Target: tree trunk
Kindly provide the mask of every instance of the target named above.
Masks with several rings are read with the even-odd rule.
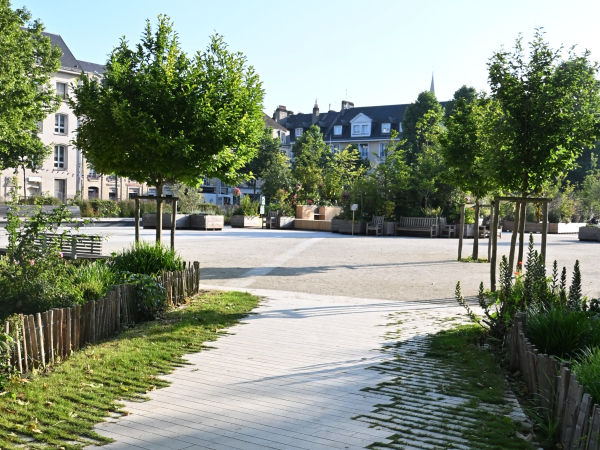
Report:
[[[23,171],[24,179],[24,184],[23,188],[24,192],[24,198],[26,201],[27,197],[27,189],[26,182],[27,184],[26,177],[26,171],[25,166],[22,167]]]
[[[519,235],[519,247],[518,262],[523,263],[524,239],[524,232],[526,220],[526,207],[527,203],[522,201],[520,214]],[[522,269],[522,265],[519,265],[519,269]]]
[[[478,255],[479,233],[479,199],[476,199],[475,208],[475,215],[474,234],[474,238],[472,258],[475,261],[479,260],[478,259]]]
[[[256,194],[256,186],[257,182],[256,177],[253,181],[253,184],[254,191],[253,193],[255,197]]]
[[[516,201],[515,208],[514,217],[514,221],[511,239],[511,242],[509,258],[509,266],[512,274],[514,270],[514,258],[518,232],[520,220],[520,203]]]
[[[162,219],[163,203],[162,199],[163,187],[163,182],[162,177],[156,185],[157,205],[156,232],[156,244],[159,245],[161,244],[162,232]]]

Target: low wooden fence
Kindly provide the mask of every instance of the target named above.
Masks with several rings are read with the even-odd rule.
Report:
[[[590,395],[584,392],[575,375],[571,373],[567,364],[560,362],[553,357],[540,353],[526,337],[526,313],[520,313],[515,317],[513,325],[507,336],[507,341],[510,357],[510,366],[512,370],[519,370],[522,374],[529,392],[533,394],[546,413],[555,421],[560,421],[559,428],[560,442],[564,450],[600,450],[600,406],[594,403]]]
[[[134,285],[118,285],[103,299],[67,308],[59,308],[33,315],[21,315],[16,323],[6,322],[4,331],[15,339],[15,347],[8,362],[21,373],[45,367],[65,359],[73,352],[90,343],[96,343],[118,332],[122,327],[136,322],[138,317],[136,292]],[[165,288],[167,303],[172,306],[184,303],[186,299],[199,292],[200,276],[199,262],[185,264],[184,270],[164,273],[156,280]]]

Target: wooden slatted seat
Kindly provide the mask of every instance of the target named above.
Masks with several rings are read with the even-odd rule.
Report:
[[[379,236],[383,235],[383,227],[384,217],[382,216],[374,216],[372,222],[371,222],[366,225],[366,234],[368,235],[370,230],[371,231],[375,231],[375,236]]]
[[[60,249],[65,257],[72,259],[102,259],[108,257],[102,255],[103,247],[103,237],[95,235],[72,235],[63,237],[55,234],[46,234],[35,240],[35,245],[41,248],[47,245],[52,245],[60,240]]]
[[[430,218],[408,217],[402,217],[396,225],[395,231],[397,236],[399,231],[426,232],[428,232],[431,238],[437,237],[438,223],[438,218]]]

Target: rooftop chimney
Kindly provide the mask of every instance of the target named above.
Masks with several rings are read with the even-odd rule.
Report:
[[[313,108],[312,117],[312,124],[314,124],[318,122],[319,118],[319,108],[317,102],[317,100],[315,100],[315,104]]]
[[[279,123],[285,122],[285,120],[288,116],[288,112],[285,105],[279,105],[275,111],[273,117],[274,120]],[[290,110],[289,115],[291,115],[291,111]]]

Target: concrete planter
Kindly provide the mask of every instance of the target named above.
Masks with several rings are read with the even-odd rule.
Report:
[[[222,230],[224,225],[224,217],[225,216],[221,215],[192,214],[191,217],[191,223],[190,225],[192,229],[209,230]]]
[[[600,227],[588,227],[584,226],[579,228],[578,235],[578,239],[582,241],[596,241],[600,242]]]
[[[548,223],[548,234],[561,234],[578,233],[581,227],[585,227],[585,223]],[[542,223],[532,222],[525,222],[525,233],[542,233]],[[503,221],[502,231],[514,231],[514,221],[509,221]]]
[[[242,215],[232,215],[230,222],[232,228],[240,228],[251,227],[262,228],[262,222],[261,218],[257,216],[255,217],[250,217]]]
[[[320,206],[317,210],[317,216],[314,218],[317,220],[326,220],[330,221],[337,215],[341,212],[342,208],[335,206]]]
[[[301,205],[297,205],[296,208],[296,218],[299,219],[309,220],[313,220],[315,219],[315,215],[318,211],[318,207],[313,206]]]
[[[334,233],[339,233],[340,223],[344,221],[341,219],[332,219],[331,222],[331,232]]]
[[[395,232],[396,222],[392,222],[384,221],[383,226],[383,233],[381,233],[385,236],[395,236]]]
[[[352,220],[342,220],[339,227],[339,234],[352,234]],[[366,222],[362,221],[356,221],[354,224],[354,235],[362,235],[366,234]]]
[[[157,214],[153,213],[147,213],[142,215],[142,225],[144,229],[156,229],[156,218]],[[179,229],[190,228],[191,218],[190,220],[190,215],[184,214],[176,214],[176,228]],[[162,228],[167,229],[171,228],[172,220],[172,214],[162,214]]]
[[[286,216],[279,216],[281,217],[277,217],[277,222],[276,224],[277,228],[282,229],[293,229],[294,227],[294,222],[295,218]]]

